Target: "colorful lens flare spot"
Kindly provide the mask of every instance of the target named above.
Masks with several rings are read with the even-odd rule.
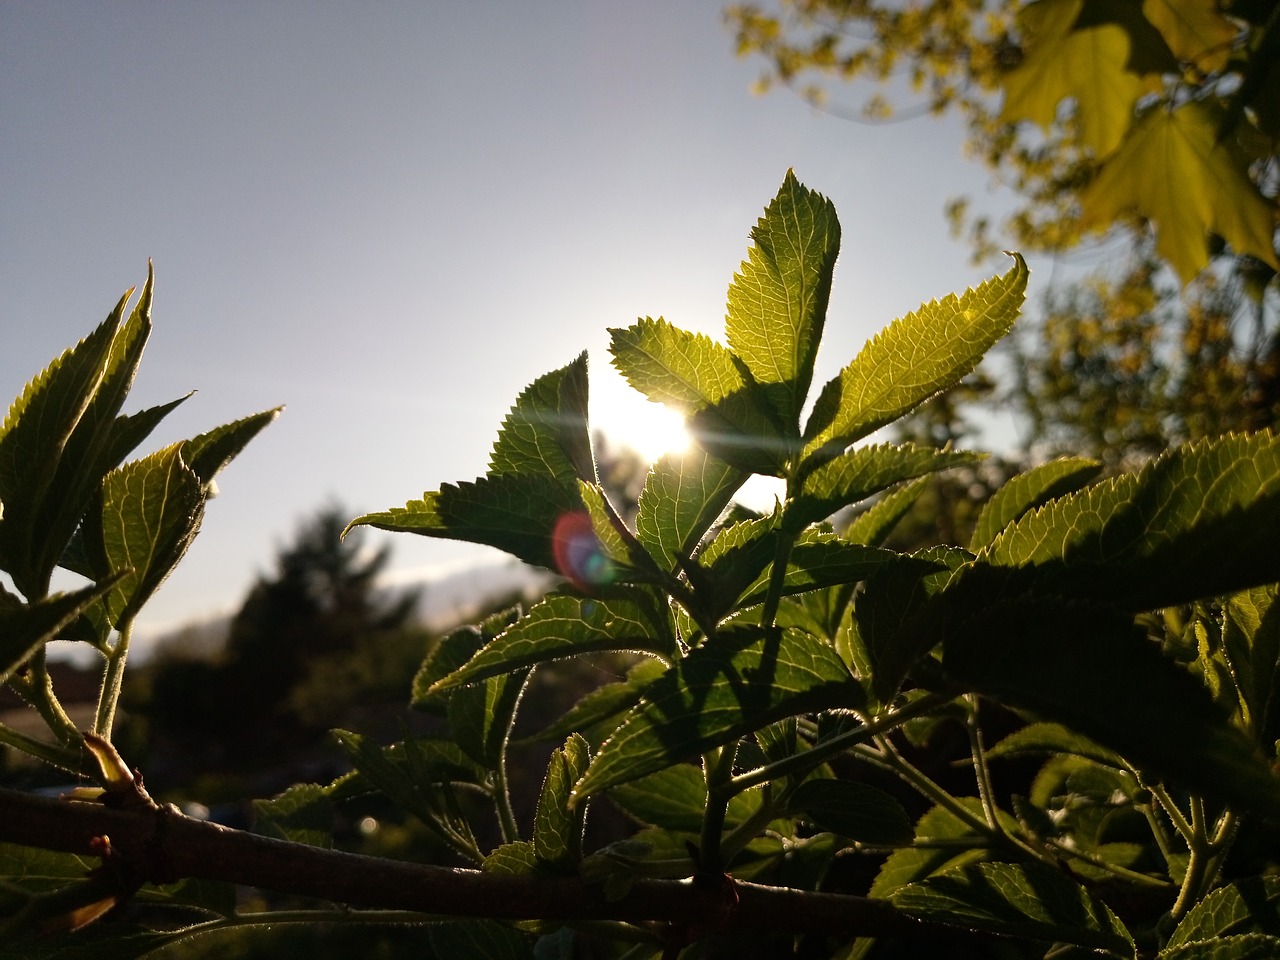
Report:
[[[611,582],[614,578],[614,567],[612,562],[605,554],[603,548],[592,527],[588,513],[579,511],[562,515],[556,522],[553,533],[553,554],[558,571],[576,587],[584,590]]]

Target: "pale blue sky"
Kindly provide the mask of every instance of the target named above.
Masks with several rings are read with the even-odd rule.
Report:
[[[1005,270],[1004,263],[970,266],[966,246],[949,239],[942,204],[956,194],[986,195],[987,174],[961,159],[958,127],[928,119],[875,129],[818,114],[785,92],[752,96],[758,63],[735,60],[718,2],[635,2],[116,3],[7,0],[0,8],[0,284],[6,290],[0,376],[6,403],[39,368],[101,321],[123,290],[144,281],[148,256],[156,266],[155,330],[128,410],[200,390],[156,432],[154,447],[277,403],[289,408],[225,473],[191,554],[143,615],[143,628],[234,606],[303,516],[333,498],[360,512],[399,505],[440,484],[481,474],[499,422],[515,395],[532,379],[589,349],[600,415],[626,419],[621,381],[607,364],[605,329],[649,314],[720,337],[727,284],[747,248],[747,232],[789,168],[838,206],[844,238],[817,382],[851,359],[869,334],[920,303]],[[482,548],[376,533],[391,540],[401,569],[497,556]]]

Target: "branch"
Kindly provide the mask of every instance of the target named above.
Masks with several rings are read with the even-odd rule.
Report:
[[[0,789],[0,841],[91,857],[101,856],[105,836],[128,880],[137,883],[170,883],[183,878],[218,880],[367,908],[405,910],[450,916],[508,919],[664,921],[692,928],[724,916],[723,931],[767,930],[871,936],[954,937],[956,930],[909,917],[882,900],[736,882],[737,904],[727,909],[722,893],[688,881],[637,879],[626,897],[610,902],[599,887],[589,886],[575,877],[515,876],[376,858],[269,838],[186,817],[174,806],[145,806],[118,810],[102,804],[41,797]]]

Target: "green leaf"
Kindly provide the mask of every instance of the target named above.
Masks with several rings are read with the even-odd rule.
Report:
[[[1143,14],[1160,33],[1176,59],[1194,64],[1202,72],[1209,73],[1222,69],[1230,58],[1232,44],[1240,30],[1224,15],[1214,0],[1145,0],[1142,6]]]
[[[284,407],[275,407],[220,426],[187,441],[183,451],[183,458],[205,486],[209,485],[215,476],[237,456],[258,433],[278,417]]]
[[[500,845],[486,857],[482,866],[485,872],[509,875],[526,875],[538,872],[540,866],[532,841],[514,841]]]
[[[1280,580],[1280,542],[1272,533],[1280,527],[1280,441],[1267,431],[1252,435],[1231,435],[1179,447],[1160,456],[1137,473],[1115,477],[1055,500],[1009,525],[978,557],[982,564],[1019,569],[1012,582],[1091,600],[1113,602],[1135,612],[1169,606]],[[980,584],[991,572],[975,569],[971,574]]]
[[[1277,600],[1278,585],[1272,584],[1247,590],[1228,597],[1223,607],[1223,643],[1236,685],[1240,692],[1245,722],[1262,744],[1272,746],[1280,737],[1280,610]]]
[[[482,958],[489,960],[534,960],[533,951],[526,936],[493,920],[464,920],[431,925],[428,933],[433,957]]]
[[[1105,904],[1059,870],[1042,863],[1032,862],[1023,864],[987,863],[958,867],[899,889],[890,898],[895,907],[910,915],[964,927],[1035,940],[1070,943],[1130,959],[1137,954],[1127,929]]]
[[[817,778],[805,781],[793,793],[788,803],[788,812],[802,816],[821,829],[858,841],[875,845],[902,845],[910,842],[914,835],[913,824],[900,803],[884,791],[866,784],[833,779]]]
[[[447,707],[448,691],[432,692],[436,683],[458,670],[480,650],[518,620],[522,614],[518,606],[492,614],[477,626],[464,626],[450,632],[437,640],[427,653],[413,681],[411,704],[414,708],[432,711],[442,711]]]
[[[430,690],[437,693],[551,660],[584,653],[612,650],[639,650],[670,660],[675,656],[675,640],[655,597],[635,590],[599,599],[568,592],[553,593],[533,606],[528,614],[481,648],[465,665],[436,681]]]
[[[1004,738],[988,750],[988,758],[1015,757],[1046,754],[1067,754],[1083,757],[1112,768],[1123,769],[1123,762],[1115,754],[1068,728],[1057,723],[1038,722],[1029,724]]]
[[[842,532],[842,536],[851,542],[872,545],[880,545],[928,486],[930,481],[928,477],[923,477],[887,493],[855,517]]]
[[[1101,470],[1101,463],[1093,459],[1064,457],[1046,463],[1021,473],[1004,484],[983,507],[976,523],[969,550],[976,552],[988,547],[1001,531],[1028,512],[1054,499],[1078,490],[1094,479]]]
[[[1023,301],[1029,271],[1020,255],[1014,254],[1015,266],[1002,277],[993,278],[957,297],[953,294],[931,302],[889,326],[869,341],[856,358],[822,389],[805,429],[804,466],[810,471],[878,428],[892,422],[937,393],[954,385],[974,368],[987,350],[1011,328]]]
[[[1251,160],[1233,138],[1218,138],[1221,114],[1202,102],[1190,101],[1172,110],[1152,108],[1140,119],[1120,150],[1104,164],[1081,196],[1082,226],[1105,229],[1135,213],[1150,220],[1155,228],[1157,253],[1171,264],[1184,284],[1193,279],[1210,260],[1210,233],[1221,237],[1238,253],[1251,255],[1279,270],[1280,264],[1273,249],[1274,203],[1262,195],[1248,174]]]
[[[937,607],[932,601],[951,583],[957,570],[971,558],[966,552],[953,547],[934,547],[909,556],[895,556],[869,577],[862,593],[855,599],[853,611],[857,635],[872,663],[872,687],[875,697],[882,703],[889,703],[913,665],[941,640]]]
[[[834,535],[817,531],[809,531],[792,547],[782,585],[782,595],[791,595],[829,586],[855,583],[865,580],[886,565],[895,561],[899,555],[887,550],[846,541]],[[739,605],[745,607],[763,600],[768,590],[771,569],[764,572],[744,593]]]
[[[0,603],[0,683],[6,682],[14,672],[45,644],[59,637],[62,631],[71,626],[83,612],[112,588],[123,574],[119,574],[101,582],[67,593],[58,593],[31,604],[13,603]],[[11,599],[0,587],[0,599]]]
[[[1166,656],[1128,618],[1102,607],[1047,597],[999,602],[952,624],[943,645],[943,669],[949,680],[1017,709],[1023,709],[1073,728],[1142,768],[1177,781],[1201,794],[1264,810],[1280,810],[1280,783],[1247,737],[1229,722],[1198,680]]]
[[[718,621],[731,612],[742,593],[756,581],[776,556],[779,515],[776,511],[768,516],[730,523],[719,529],[686,570],[709,621]]]
[[[1235,935],[1211,940],[1188,943],[1173,947],[1167,947],[1158,954],[1158,960],[1271,960],[1280,955],[1280,937],[1254,933]]]
[[[587,732],[592,727],[614,720],[637,704],[649,685],[669,669],[661,660],[645,658],[627,671],[625,680],[602,685],[584,696],[558,720],[529,739],[541,741],[557,741],[577,731]]]
[[[91,612],[101,640],[109,628],[119,628],[126,620],[131,620],[174,569],[198,533],[206,502],[205,486],[183,459],[181,441],[140,460],[132,461],[113,471],[103,480],[100,498],[85,518],[82,527],[88,557],[93,566],[95,578],[105,577],[116,571],[126,571],[103,600],[101,612]]]
[[[973,822],[967,822],[945,807],[933,807],[917,821],[914,836],[922,845],[915,847],[906,847],[893,852],[886,860],[869,890],[869,896],[884,900],[904,886],[943,871],[972,862],[991,859],[993,851],[983,848],[988,836],[979,832],[974,824],[985,824],[985,817],[980,800],[975,797],[959,797],[955,801],[970,814]],[[1018,824],[1005,814],[999,813],[1003,826],[1016,831]],[[954,842],[972,840],[972,846],[966,849],[963,844]],[[935,841],[952,841],[939,844]]]
[[[1245,934],[1265,934],[1280,938],[1280,877],[1252,877],[1229,884],[1210,893],[1192,907],[1173,932],[1165,946],[1166,951],[1185,945]]]
[[[533,839],[534,851],[539,861],[561,871],[575,871],[581,858],[581,843],[586,811],[585,805],[570,808],[570,790],[585,772],[590,761],[590,747],[583,737],[575,733],[568,738],[563,747],[552,753],[535,814]]]
[[[496,547],[526,562],[556,570],[554,543],[557,522],[567,516],[582,513],[583,507],[577,488],[564,485],[556,478],[513,474],[502,474],[456,484],[443,484],[439,491],[425,493],[422,499],[408,502],[404,507],[364,515],[353,520],[347,529],[364,524],[395,532],[407,532],[432,537],[467,541]]]
[[[708,452],[747,471],[779,475],[794,445],[784,435],[763,388],[754,382],[742,361],[726,348],[707,337],[675,328],[665,321],[646,318],[626,329],[610,329],[613,363],[632,386],[652,400],[677,407],[688,415],[690,433]]]
[[[636,780],[616,785],[609,792],[609,801],[640,823],[669,830],[696,834],[701,830],[706,804],[706,785],[701,769],[689,764],[676,764]],[[751,817],[759,810],[762,799],[761,790],[749,790],[737,794],[729,801],[724,822],[730,829]]]
[[[315,784],[296,784],[270,800],[253,800],[255,832],[287,841],[331,849],[333,843],[333,811],[329,792]]]
[[[678,573],[747,477],[746,473],[712,456],[699,448],[692,447],[681,454],[667,455],[660,459],[648,476],[639,499],[636,526],[637,538],[666,573]]]
[[[940,451],[908,443],[874,445],[847,451],[806,474],[801,484],[800,494],[787,503],[786,524],[788,529],[798,530],[810,523],[827,518],[842,508],[861,501],[897,483],[956,466],[978,463],[984,455],[959,451]]]
[[[756,626],[741,625],[728,628],[699,646],[650,686],[643,701],[602,747],[574,792],[576,803],[608,787],[637,778],[729,742],[783,717],[860,702],[860,688],[829,644],[797,630],[766,630]]]
[[[495,769],[499,764],[505,751],[517,705],[529,675],[529,669],[525,668],[488,679],[480,683],[456,690],[450,695],[447,713],[450,728],[459,745],[476,762],[489,769]]]
[[[1022,63],[1000,80],[1005,96],[1001,119],[1008,121],[1029,120],[1047,129],[1058,122],[1059,105],[1064,98],[1074,100],[1080,143],[1098,157],[1105,157],[1118,147],[1131,123],[1135,103],[1143,96],[1159,90],[1161,72],[1176,72],[1178,66],[1159,33],[1144,19],[1137,4],[1095,5],[1107,7],[1106,20],[1081,24],[1082,14],[1089,7],[1087,0],[1042,0],[1027,5],[1019,14],[1019,26],[1027,53]],[[1148,60],[1135,60],[1134,51],[1148,52]]]
[[[588,428],[588,398],[587,353],[583,353],[569,365],[541,377],[522,392],[504,421],[490,458],[490,475],[509,474],[531,475],[554,479],[566,487],[575,486],[577,480],[594,481],[595,473]]]
[[[149,332],[152,279],[150,273],[139,302],[126,321],[123,313],[134,290],[128,291],[105,321],[75,347],[67,350],[32,381],[12,404],[0,430],[0,498],[5,511],[0,523],[0,566],[11,574],[17,587],[32,600],[47,592],[49,577],[105,474],[128,452],[115,443],[117,415],[130,388]]]
[[[781,189],[751,232],[753,245],[728,291],[726,330],[729,347],[746,365],[755,381],[764,386],[787,432],[798,437],[800,411],[806,401],[829,298],[831,280],[840,240],[840,228],[832,202],[801,185],[789,170]]]

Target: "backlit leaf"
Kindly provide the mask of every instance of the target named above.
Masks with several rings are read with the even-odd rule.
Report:
[[[187,441],[183,451],[183,458],[206,487],[221,470],[231,462],[259,432],[276,419],[284,408],[276,407],[220,426]]]
[[[850,542],[872,545],[880,545],[929,485],[929,477],[922,477],[887,493],[853,518],[840,534]]]
[[[725,629],[713,639],[706,640],[649,687],[641,704],[605,743],[574,792],[579,801],[610,786],[632,780],[731,741],[783,717],[860,702],[860,688],[829,644],[796,630],[765,630],[758,627],[742,626]]]
[[[891,895],[892,904],[905,913],[935,921],[1035,940],[1070,943],[1102,951],[1117,957],[1131,958],[1136,955],[1133,941],[1126,928],[1108,907],[1061,871],[1038,861],[1018,864],[987,863],[962,866],[903,887]]]
[[[1021,255],[1013,254],[1016,262],[1011,270],[957,296],[952,294],[939,301],[931,301],[905,317],[895,321],[866,344],[857,357],[823,388],[806,427],[804,457],[810,471],[863,437],[898,418],[937,393],[954,385],[973,369],[991,346],[1009,331],[1020,310],[1029,273]]]
[[[534,851],[539,861],[561,870],[574,870],[581,858],[581,843],[586,811],[585,805],[580,805],[575,809],[569,807],[570,790],[585,772],[590,760],[590,748],[583,736],[575,733],[568,738],[563,747],[552,753],[535,814],[533,839]]]
[[[616,592],[607,598],[591,598],[570,592],[554,593],[533,606],[528,614],[484,646],[463,666],[437,681],[432,692],[447,690],[550,660],[583,653],[610,650],[641,650],[670,659],[675,653],[675,643],[656,596],[637,590]]]
[[[988,546],[1003,529],[1029,511],[1055,498],[1079,489],[1096,477],[1101,469],[1101,463],[1092,459],[1064,457],[1048,462],[1017,475],[1002,486],[983,507],[976,523],[970,546],[970,551],[978,551]]]
[[[578,479],[594,481],[595,473],[590,444],[588,422],[587,356],[585,352],[569,365],[542,376],[520,394],[504,421],[490,458],[490,475],[513,473],[553,478],[568,486],[573,486]]]
[[[789,170],[781,189],[751,232],[753,245],[729,288],[726,327],[729,348],[746,364],[756,382],[764,386],[786,430],[798,436],[799,413],[806,399],[825,318],[834,266],[839,247],[840,228],[832,202],[801,185]]]
[[[900,803],[884,791],[866,784],[832,779],[815,778],[804,781],[792,794],[788,803],[788,812],[801,815],[819,828],[858,841],[870,844],[900,845],[910,842],[914,834],[912,822]]]
[[[951,625],[943,645],[943,670],[952,681],[1016,709],[1025,710],[1075,729],[1141,768],[1176,781],[1200,793],[1265,811],[1280,810],[1280,783],[1248,737],[1230,723],[1200,682],[1183,667],[1165,656],[1128,617],[1097,606],[1048,598],[1005,602],[986,607]]]
[[[1180,60],[1192,63],[1200,70],[1207,73],[1222,69],[1231,54],[1231,45],[1240,30],[1224,16],[1216,0],[1144,0],[1142,7],[1143,14],[1159,31],[1173,54]]]
[[[1108,7],[1089,0],[1039,0],[1021,9],[1018,21],[1026,52],[1023,62],[1001,79],[1005,97],[1001,118],[1007,121],[1029,120],[1048,130],[1057,122],[1059,105],[1065,98],[1075,101],[1081,143],[1100,159],[1113,152],[1121,142],[1132,120],[1134,107],[1139,98],[1160,88],[1160,72],[1176,70],[1176,64],[1158,32],[1143,17],[1134,4],[1112,4]],[[1146,55],[1146,59],[1135,59],[1135,52]]]
[[[1166,951],[1192,944],[1245,934],[1265,934],[1280,938],[1280,878],[1270,876],[1243,879],[1213,891],[1193,906],[1174,930],[1165,947]]]
[[[1280,739],[1280,605],[1277,601],[1278,586],[1271,584],[1243,591],[1228,598],[1224,605],[1223,641],[1234,679],[1242,697],[1246,723],[1261,743],[1269,745]]]
[[[1117,603],[1133,611],[1150,610],[1280,580],[1280,541],[1273,534],[1280,526],[1280,440],[1266,432],[1253,435],[1230,435],[1170,450],[1137,473],[1118,476],[1057,499],[1011,524],[978,557],[983,564],[1018,569],[1015,581],[1068,595]],[[979,581],[988,575],[977,568],[971,574]]]
[[[1217,132],[1221,117],[1208,105],[1192,101],[1171,110],[1151,109],[1139,120],[1119,151],[1108,160],[1081,196],[1082,225],[1104,229],[1134,213],[1150,220],[1155,228],[1157,252],[1173,266],[1184,284],[1192,280],[1209,261],[1209,233],[1220,236],[1237,252],[1254,256],[1276,269],[1280,267],[1273,249],[1274,204],[1262,196],[1248,174],[1250,161],[1233,138],[1218,139]]]
[[[12,603],[0,603],[0,683],[4,682],[42,646],[55,639],[98,599],[113,587],[121,575],[118,574],[102,582],[67,593],[57,593],[32,604]],[[0,588],[0,600],[12,598]]]
[[[747,478],[747,473],[710,455],[700,448],[692,447],[681,454],[669,454],[660,459],[648,476],[639,500],[636,528],[637,537],[666,573],[676,573],[728,504],[733,495]]]
[[[706,803],[706,784],[700,768],[690,764],[676,764],[636,780],[617,785],[608,792],[610,801],[640,823],[669,830],[696,833],[701,829]],[[726,826],[731,828],[744,821],[759,810],[762,800],[761,790],[755,789],[735,794],[728,804],[725,817]]]

